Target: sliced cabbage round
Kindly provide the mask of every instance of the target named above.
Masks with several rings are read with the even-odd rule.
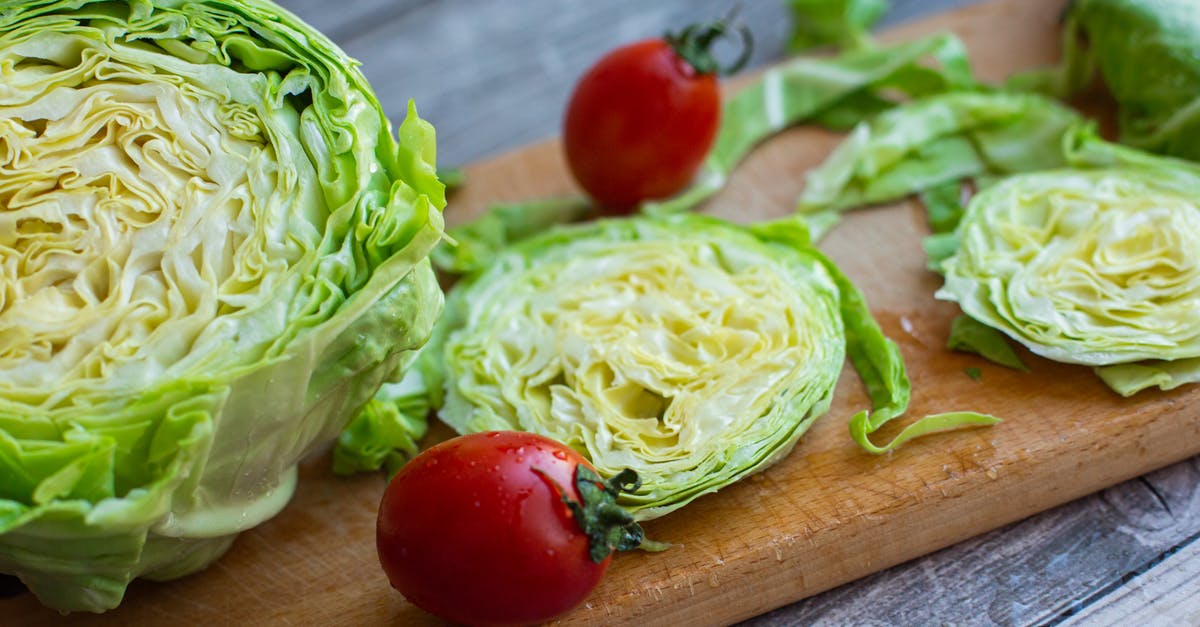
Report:
[[[0,572],[18,575],[44,603],[58,610],[104,611],[117,605],[132,577],[170,578],[196,571],[227,550],[235,534],[279,512],[293,493],[296,462],[317,445],[328,441],[427,337],[443,301],[426,256],[442,235],[443,188],[435,176],[433,130],[410,109],[397,143],[378,102],[352,61],[320,34],[271,3],[253,0],[93,2],[0,2]]]
[[[442,361],[447,395],[439,417],[459,432],[513,429],[542,433],[585,453],[605,478],[631,467],[644,480],[639,489],[620,498],[639,520],[657,517],[763,468],[787,454],[813,421],[827,410],[847,353],[854,359],[880,412],[855,416],[855,438],[867,447],[866,435],[905,409],[909,386],[896,346],[883,337],[856,289],[809,242],[802,221],[795,219],[746,227],[691,214],[604,221],[558,229],[503,250],[485,270],[455,287],[448,301],[446,339],[435,358]],[[914,424],[892,445],[930,430],[995,421],[978,415],[956,414]]]
[[[1194,380],[1200,372],[1189,360],[1200,357],[1200,317],[1196,316],[1200,295],[1200,172],[1180,162],[1152,157],[1085,137],[1083,150],[1067,156],[1076,163],[1089,152],[1111,163],[1019,175],[1001,181],[973,198],[958,229],[959,248],[942,266],[946,281],[937,297],[957,302],[968,315],[1009,335],[1035,353],[1062,362],[1102,366],[1142,362],[1139,366],[1100,373],[1119,393],[1130,394],[1150,385],[1170,387]],[[1145,360],[1175,363],[1166,367]]]

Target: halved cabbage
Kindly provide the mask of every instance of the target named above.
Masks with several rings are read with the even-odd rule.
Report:
[[[1077,167],[1014,176],[991,186],[972,199],[958,228],[958,250],[941,265],[946,281],[937,298],[958,302],[966,314],[1007,334],[1037,354],[1062,362],[1100,366],[1098,373],[1118,392],[1128,395],[1152,385],[1168,388],[1200,379],[1200,317],[1195,316],[1200,290],[1200,169],[1181,161],[1155,157],[1103,142],[1084,130],[1067,136],[1067,160]]]
[[[644,481],[638,490],[619,499],[639,519],[658,517],[769,465],[787,454],[813,421],[827,410],[846,355],[854,359],[878,411],[855,416],[851,433],[863,445],[876,453],[928,431],[969,424],[989,424],[995,420],[976,414],[940,415],[914,423],[888,447],[874,447],[866,435],[905,410],[909,389],[899,351],[879,330],[859,292],[811,244],[800,218],[743,227],[696,214],[602,221],[557,229],[501,250],[488,268],[455,286],[448,299],[444,345],[431,343],[422,357],[441,363],[447,395],[439,417],[459,432],[512,429],[542,433],[584,453],[606,478],[632,467]]]
[[[95,2],[75,1],[0,2],[0,572],[18,575],[45,604],[60,610],[102,611],[117,606],[133,577],[170,578],[196,571],[228,549],[235,534],[277,513],[292,495],[299,458],[330,439],[427,337],[443,301],[426,255],[442,236],[443,190],[434,173],[434,132],[411,109],[396,141],[379,104],[352,60],[321,35],[271,3],[256,0]]]

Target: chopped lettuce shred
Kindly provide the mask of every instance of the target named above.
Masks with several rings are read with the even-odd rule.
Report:
[[[839,211],[895,201],[919,192],[952,195],[968,180],[984,175],[1001,175],[1062,165],[1062,139],[1065,132],[1083,119],[1069,108],[1050,99],[1033,94],[998,91],[962,91],[929,96],[900,105],[856,126],[820,166],[809,172],[797,208],[800,213]],[[939,214],[936,232],[949,232],[954,220]],[[932,198],[944,213],[947,198]]]
[[[762,76],[738,91],[726,102],[715,144],[692,185],[675,197],[664,201],[643,203],[642,210],[650,215],[687,211],[722,189],[736,166],[757,144],[784,129],[804,121],[841,129],[895,106],[900,98],[912,98],[967,88],[975,84],[962,42],[952,35],[940,34],[884,48],[853,50],[831,58],[799,57],[765,71]]]

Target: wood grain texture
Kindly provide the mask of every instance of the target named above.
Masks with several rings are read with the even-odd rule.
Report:
[[[926,622],[933,617],[968,625],[1032,625],[1095,618],[1090,624],[1113,624],[1116,611],[1137,615],[1165,605],[1185,610],[1187,595],[1198,591],[1196,548],[1191,543],[1200,530],[1200,465],[1194,458],[1035,516],[834,590],[746,621],[742,627],[778,627],[796,625],[829,625],[859,623],[867,617],[877,624],[899,625]],[[1163,561],[1163,554],[1176,556]]]
[[[682,545],[657,556],[622,555],[599,591],[563,624],[723,624],[752,616],[1016,520],[1009,526],[754,619],[751,624],[1037,623],[1102,606],[1124,573],[1153,573],[1172,564],[1192,564],[1187,551],[1157,563],[1197,526],[1197,466],[1193,460],[1131,481],[1033,518],[1024,517],[1200,451],[1194,392],[1150,393],[1130,401],[1114,398],[1084,370],[1028,358],[1033,374],[1010,373],[939,349],[954,308],[930,299],[937,282],[924,272],[916,242],[924,230],[916,207],[903,205],[853,216],[823,246],[863,288],[886,330],[903,348],[915,386],[911,415],[964,407],[1000,412],[1008,421],[995,429],[962,433],[911,444],[889,458],[866,457],[849,442],[843,420],[866,402],[851,369],[845,372],[835,404],[790,458],[773,469],[649,525],[651,534]],[[59,618],[24,596],[0,602],[0,615],[23,624],[223,624],[235,617],[244,624],[438,624],[391,592],[374,562],[373,513],[383,483],[379,477],[333,478],[320,455],[304,464],[298,497],[280,516],[240,538],[232,551],[209,571],[173,583],[135,583],[126,606],[106,616]],[[382,92],[404,82],[390,59],[405,51],[435,57],[429,42],[454,36],[455,26],[426,11],[426,3],[373,0],[339,3],[296,0],[338,19],[333,31],[359,57]],[[1052,58],[1056,1],[1006,0],[889,33],[895,39],[949,24],[970,43],[976,68],[990,78]],[[492,103],[484,90],[463,97],[453,63],[434,61],[425,80],[443,79],[443,105],[475,111],[455,134],[444,132],[459,122],[438,121],[443,157],[461,149],[464,160],[553,134],[561,104],[533,106],[556,93],[549,86]],[[729,190],[709,204],[709,211],[741,221],[781,214],[800,190],[800,173],[819,162],[837,137],[804,128],[769,142],[746,163]],[[490,202],[573,192],[552,141],[469,168],[472,186],[452,201],[451,220],[462,220]],[[390,41],[376,10],[433,34],[408,48]],[[442,108],[399,86],[384,96],[393,112],[411,95],[431,118]],[[479,12],[502,33],[505,17],[499,2],[472,2],[468,10]],[[501,48],[528,51],[532,45],[511,19]],[[525,74],[470,60],[484,73],[500,71],[495,90]],[[536,70],[568,73],[567,62],[542,59]],[[961,373],[965,366],[980,366],[985,378],[976,383]],[[604,48],[607,40],[597,36],[568,44]],[[629,38],[614,23],[602,37]],[[588,13],[612,23],[612,11]],[[627,16],[646,5],[627,1]],[[477,41],[474,48],[486,57],[491,49]]]

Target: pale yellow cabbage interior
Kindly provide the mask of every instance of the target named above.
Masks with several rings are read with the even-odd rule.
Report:
[[[472,318],[448,343],[447,354],[458,373],[442,416],[470,415],[465,430],[520,427],[559,439],[585,452],[606,476],[631,467],[645,479],[649,503],[675,491],[699,493],[772,457],[809,414],[822,412],[841,368],[843,339],[835,286],[821,266],[785,268],[771,260],[768,249],[753,252],[681,237],[679,241],[576,242],[555,261],[542,261],[499,283],[474,286]]]
[[[946,264],[946,283],[938,297],[958,301],[966,313],[1013,336],[1039,354],[1061,361],[1099,366],[1148,358],[1169,359],[1200,356],[1200,205],[1194,195],[1155,183],[1155,178],[1115,171],[1030,174],[1001,184],[975,199],[960,229],[961,248]]]
[[[223,94],[150,65],[168,57],[131,50],[108,49],[102,42],[79,37],[46,35],[36,42],[0,48],[0,393],[49,408],[59,403],[102,399],[107,392],[142,388],[205,361],[219,364],[237,332],[230,316],[271,296],[291,267],[321,240],[315,221],[288,209],[311,192],[309,182],[315,175],[302,159],[292,159],[286,168],[278,165],[277,150],[296,150],[295,141],[269,129],[257,111],[268,105],[235,96],[254,93],[249,83],[263,78],[209,65],[205,72],[221,72]]]

